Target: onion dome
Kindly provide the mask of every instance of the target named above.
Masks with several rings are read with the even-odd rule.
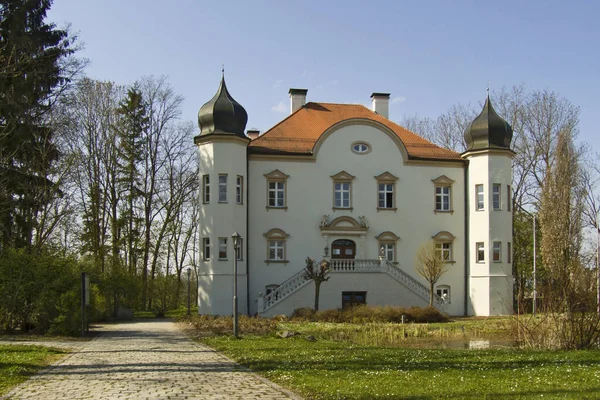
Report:
[[[467,151],[476,150],[488,149],[492,148],[509,149],[513,135],[513,131],[510,125],[496,113],[488,96],[485,103],[482,111],[465,130],[464,135]]]
[[[233,98],[228,91],[223,76],[219,87],[214,97],[200,108],[198,115],[198,123],[201,131],[200,136],[212,134],[230,134],[246,138],[244,133],[248,117],[245,109],[237,102]]]

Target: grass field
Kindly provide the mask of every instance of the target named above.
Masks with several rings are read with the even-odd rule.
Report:
[[[228,336],[216,336],[202,339],[210,346],[226,354],[242,364],[272,380],[310,399],[435,399],[439,398],[462,399],[518,399],[541,398],[600,399],[600,351],[548,352],[514,349],[474,350],[446,350],[405,348],[351,344],[343,341],[321,340],[309,343],[302,334],[292,338],[282,339],[269,336],[244,336],[240,341]]]
[[[0,345],[0,396],[6,393],[12,387],[27,380],[30,376],[64,356],[66,352],[58,349],[40,346],[26,345]]]

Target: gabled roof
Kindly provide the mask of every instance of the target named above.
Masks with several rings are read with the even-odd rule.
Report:
[[[428,141],[423,138],[361,105],[351,104],[316,103],[310,102],[289,116],[249,144],[250,152],[256,154],[306,155],[313,154],[314,147],[321,135],[333,126],[345,120],[358,119],[368,120],[382,124],[395,133],[403,143],[408,153],[409,159],[418,160],[462,161],[460,154],[450,150],[442,148]]]

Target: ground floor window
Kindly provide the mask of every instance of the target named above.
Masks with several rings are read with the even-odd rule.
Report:
[[[439,285],[436,290],[436,294],[443,299],[445,303],[449,304],[451,299],[450,296],[450,287],[446,285]]]
[[[347,309],[355,306],[362,305],[366,304],[366,292],[342,292],[342,309]]]

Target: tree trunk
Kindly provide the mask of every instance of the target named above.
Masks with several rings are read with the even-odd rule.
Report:
[[[315,281],[315,301],[314,310],[317,311],[319,310],[319,300],[320,288],[321,282],[316,280]]]
[[[434,299],[434,282],[430,282],[430,294],[429,305],[433,307]]]

